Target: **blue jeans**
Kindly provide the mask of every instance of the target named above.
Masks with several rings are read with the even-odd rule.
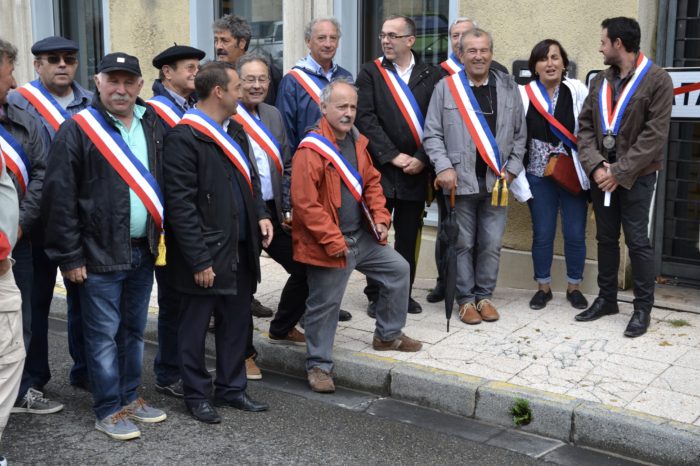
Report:
[[[551,267],[553,259],[553,246],[556,232],[557,218],[560,210],[568,284],[578,284],[582,281],[586,254],[586,246],[585,241],[587,210],[587,200],[585,194],[573,195],[558,185],[552,180],[546,177],[540,177],[526,173],[533,196],[528,202],[532,220],[533,234],[532,253],[534,272],[534,279],[540,284],[547,284],[551,282]]]
[[[119,411],[124,406],[138,398],[137,389],[140,383],[144,348],[143,335],[147,319],[148,305],[153,283],[154,257],[145,246],[132,246],[132,266],[131,270],[103,273],[88,272],[87,279],[80,288],[80,293],[85,341],[86,358],[91,390],[94,401],[93,409],[98,419],[102,419]]]

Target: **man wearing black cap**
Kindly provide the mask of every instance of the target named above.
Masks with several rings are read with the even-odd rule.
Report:
[[[138,58],[122,53],[112,53],[102,59],[95,80],[97,92],[90,106],[65,122],[56,134],[50,151],[42,213],[47,221],[46,248],[47,255],[59,264],[64,277],[78,285],[84,322],[86,358],[96,418],[96,429],[119,441],[140,437],[140,431],[131,421],[158,423],[167,417],[163,411],[150,407],[138,395],[143,359],[143,337],[153,279],[154,262],[158,252],[163,222],[163,200],[159,184],[161,163],[162,127],[155,112],[137,97],[143,85]]]
[[[194,81],[199,68],[200,61],[205,55],[204,51],[189,46],[173,45],[157,55],[152,62],[153,66],[160,70],[159,78],[154,81],[152,88],[154,96],[146,102],[158,113],[165,132],[178,123],[186,111],[193,107],[196,102],[196,97]],[[156,391],[167,395],[183,398],[183,392],[179,364],[177,337],[180,295],[167,281],[167,267],[157,267],[155,275],[158,286],[158,348],[154,361],[154,370],[156,377]]]
[[[74,81],[78,66],[77,53],[79,49],[77,42],[62,37],[52,36],[37,41],[31,48],[34,57],[34,66],[38,79],[25,84],[9,96],[8,101],[32,116],[42,129],[41,134],[47,151],[58,127],[66,119],[87,107],[92,99],[92,93]],[[49,260],[44,251],[44,228],[34,228],[31,237],[34,274],[31,299],[32,317],[31,329],[32,335],[25,365],[23,377],[32,388],[42,391],[51,378],[48,357],[48,318],[56,280],[57,264]],[[85,365],[84,342],[78,292],[72,282],[64,281],[67,292],[68,337],[69,351],[74,362],[70,372],[70,384],[86,389],[88,385],[87,369]]]

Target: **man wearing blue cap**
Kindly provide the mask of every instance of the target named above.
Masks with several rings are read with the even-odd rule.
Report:
[[[143,339],[153,278],[155,259],[158,253],[163,224],[163,198],[160,186],[162,127],[155,112],[137,97],[143,86],[138,58],[123,53],[111,53],[102,59],[95,80],[97,92],[90,106],[65,122],[57,133],[50,150],[42,211],[48,226],[46,233],[46,254],[58,263],[65,278],[79,285],[85,342],[86,358],[96,418],[95,428],[114,439],[125,440],[140,437],[141,432],[131,421],[154,423],[167,419],[164,412],[149,406],[138,394],[141,377],[144,344]]]
[[[153,66],[160,70],[158,79],[154,80],[152,88],[154,96],[146,102],[157,112],[165,132],[177,124],[186,111],[193,107],[197,100],[195,89],[195,77],[199,69],[200,61],[206,55],[204,51],[184,45],[174,45],[161,52],[152,61]],[[158,286],[158,348],[154,361],[154,370],[156,377],[155,391],[182,399],[183,394],[177,338],[181,294],[167,283],[167,267],[157,267],[155,275]]]
[[[34,58],[34,68],[38,78],[25,84],[8,96],[9,102],[34,118],[38,127],[42,128],[41,135],[47,151],[58,127],[66,119],[88,106],[93,94],[74,81],[78,66],[78,44],[72,40],[57,36],[52,36],[37,41],[31,48]],[[34,275],[32,287],[31,308],[31,328],[32,336],[27,355],[23,378],[23,388],[26,384],[39,391],[49,382],[51,375],[48,359],[48,319],[56,278],[57,264],[49,260],[44,251],[44,228],[34,228],[31,237]],[[74,362],[70,372],[70,384],[87,390],[88,380],[84,352],[84,342],[77,289],[71,282],[64,281],[67,290],[68,332],[69,351]]]

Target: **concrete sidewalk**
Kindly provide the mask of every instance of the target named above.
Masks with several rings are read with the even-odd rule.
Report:
[[[589,323],[576,323],[573,316],[578,312],[570,306],[562,293],[557,293],[544,310],[534,311],[527,306],[533,291],[497,289],[493,301],[502,316],[498,322],[467,326],[459,321],[456,310],[447,334],[443,303],[429,304],[424,299],[432,282],[417,279],[413,295],[423,306],[423,314],[409,315],[405,333],[424,342],[423,350],[417,353],[375,352],[371,346],[374,323],[365,313],[364,276],[353,273],[342,306],[354,315],[351,321],[339,324],[334,351],[336,381],[340,384],[411,401],[448,412],[513,427],[510,409],[516,397],[527,399],[532,407],[533,421],[522,430],[661,464],[700,464],[700,315],[690,302],[677,307],[685,310],[654,309],[649,333],[637,339],[625,338],[622,333],[632,312],[632,304],[620,303],[621,313]],[[258,363],[264,367],[304,378],[304,348],[268,344],[267,333],[270,319],[256,319],[255,345],[259,353]],[[264,256],[261,260],[263,280],[255,297],[275,309],[287,275],[281,266]],[[155,340],[156,301],[154,289],[148,335]],[[667,308],[674,305],[674,299],[665,299],[662,304]]]

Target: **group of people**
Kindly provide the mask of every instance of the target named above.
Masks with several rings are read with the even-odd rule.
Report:
[[[551,298],[551,269],[557,214],[561,210],[567,269],[567,297],[583,322],[616,313],[620,225],[629,248],[634,278],[634,314],[624,334],[633,338],[646,332],[653,303],[654,273],[648,230],[648,214],[670,120],[673,87],[669,76],[639,51],[639,23],[626,17],[603,21],[600,50],[609,68],[594,78],[589,88],[566,76],[568,59],[564,46],[551,38],[536,44],[528,59],[533,82],[520,87],[493,58],[494,38],[470,19],[458,18],[449,29],[453,53],[439,68],[427,64],[413,51],[417,28],[409,17],[389,16],[379,31],[383,56],[362,66],[356,78],[334,61],[342,30],[334,18],[314,18],[304,32],[309,53],[284,76],[265,56],[246,52],[251,40],[251,26],[239,16],[226,15],[213,24],[217,60],[199,66],[205,51],[175,44],[151,60],[159,71],[150,100],[139,98],[144,82],[138,58],[119,52],[103,56],[94,79],[95,95],[74,82],[79,44],[60,36],[39,40],[32,48],[37,79],[17,88],[12,73],[18,51],[8,41],[0,40],[0,140],[3,158],[0,182],[0,318],[0,429],[11,412],[49,414],[64,407],[42,393],[49,378],[47,323],[57,268],[61,270],[67,290],[69,351],[73,360],[69,383],[92,393],[96,429],[119,441],[141,436],[136,422],[158,423],[168,416],[139,396],[143,357],[143,337],[154,276],[158,286],[158,351],[154,363],[157,392],[181,398],[195,420],[220,423],[217,406],[264,412],[269,406],[246,395],[247,380],[261,378],[253,342],[253,315],[272,317],[273,313],[253,298],[260,274],[261,248],[290,273],[269,328],[270,343],[306,346],[306,374],[312,391],[334,392],[332,349],[338,321],[353,318],[339,307],[352,270],[367,275],[368,314],[377,320],[372,345],[378,351],[420,351],[422,344],[403,333],[408,313],[423,312],[412,294],[426,199],[435,194],[442,219],[451,210],[458,224],[456,290],[459,318],[468,325],[500,319],[492,298],[496,286],[509,187],[519,200],[527,201],[532,215],[534,279],[539,287],[529,306],[541,310]],[[600,293],[590,307],[580,290],[585,258],[585,228],[589,201],[596,215]],[[216,372],[213,382],[204,362],[205,337],[211,327],[216,339]],[[441,273],[427,301],[444,300],[445,278]],[[437,242],[436,261],[443,265],[446,246]],[[394,248],[386,244],[393,223]]]

